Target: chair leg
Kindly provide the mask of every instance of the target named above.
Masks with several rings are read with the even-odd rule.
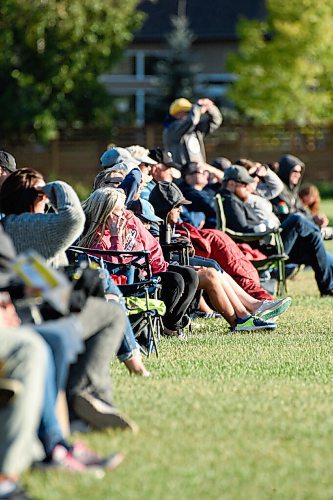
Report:
[[[148,336],[148,356],[149,358],[153,350],[155,350],[156,357],[159,357],[159,354],[157,344],[157,339],[155,333],[155,326],[150,313],[148,313],[148,322],[149,326],[148,327],[149,331]]]

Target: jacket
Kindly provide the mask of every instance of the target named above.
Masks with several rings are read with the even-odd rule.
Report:
[[[256,232],[254,227],[258,225],[262,222],[260,219],[250,206],[241,200],[233,193],[226,189],[222,189],[220,192],[223,198],[223,206],[226,219],[227,227],[235,231],[248,233],[252,233]]]
[[[150,250],[150,257],[149,257],[152,273],[155,274],[166,271],[169,265],[165,260],[163,254],[161,247],[157,240],[152,236],[142,223],[132,212],[125,210],[124,215],[126,219],[126,235],[122,235],[112,236],[108,228],[106,228],[103,234],[99,231],[96,236],[96,243],[93,244],[91,248],[102,250],[131,251]],[[104,256],[104,260],[114,263],[119,262],[119,258],[112,256]],[[131,262],[131,256],[122,258],[122,262]]]
[[[186,199],[192,202],[192,205],[187,206],[188,212],[202,212],[205,217],[205,228],[216,228],[216,219],[215,196],[215,192],[208,188],[205,188],[201,191],[190,185],[184,182],[183,182],[178,186],[184,195],[185,199]]]
[[[288,213],[292,213],[299,212],[307,215],[307,212],[298,194],[302,180],[304,175],[305,167],[304,163],[299,159],[292,155],[286,155],[281,158],[279,165],[278,174],[284,185],[282,192],[272,200],[275,212],[281,217],[278,211],[278,203],[283,202],[288,206]],[[290,185],[290,175],[292,170],[296,165],[300,165],[302,171],[299,182],[296,186]],[[284,218],[289,214],[285,214]]]
[[[186,119],[179,120],[170,118],[165,124],[163,135],[164,148],[172,153],[173,160],[183,166],[190,162],[197,162],[199,163],[206,162],[206,156],[204,144],[204,136],[215,131],[222,123],[222,115],[217,107],[213,106],[209,112],[202,115],[198,104],[194,104]]]
[[[37,213],[27,213],[6,215],[1,221],[5,230],[11,237],[18,254],[32,248],[41,255],[51,264],[55,267],[63,266],[69,264],[65,252],[65,251],[80,235],[83,231],[85,218],[78,196],[70,186],[64,182],[60,181],[55,181],[45,185],[43,190],[49,199],[55,211],[54,213],[41,214]]]

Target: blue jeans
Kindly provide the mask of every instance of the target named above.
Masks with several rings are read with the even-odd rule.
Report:
[[[45,380],[45,389],[41,420],[38,433],[38,436],[43,445],[46,455],[49,456],[57,444],[64,440],[55,411],[58,391],[57,392],[56,379],[57,379],[56,372],[57,371],[54,360],[54,355],[50,347],[48,347],[48,353],[47,368]],[[56,357],[60,356],[60,352],[58,350]]]
[[[189,257],[189,264],[190,266],[211,267],[217,270],[218,271],[223,272],[222,268],[220,266],[215,260],[196,255],[192,257]],[[175,254],[175,255],[172,256],[172,261],[177,262],[179,262],[179,256]]]
[[[136,351],[139,351],[139,346],[135,339],[132,327],[129,320],[127,315],[126,315],[124,336],[118,351],[117,356],[120,361],[123,362],[133,357]],[[123,296],[120,290],[110,277],[109,273],[105,269],[104,288],[105,293],[116,295],[120,299],[119,302],[126,310],[125,305],[123,300]]]
[[[47,456],[51,455],[54,448],[58,443],[63,442],[63,435],[56,414],[56,402],[59,390],[66,387],[69,365],[84,348],[80,334],[80,330],[76,326],[77,321],[73,318],[68,317],[53,321],[46,322],[40,325],[35,325],[34,329],[42,336],[46,343],[48,348],[48,356],[44,398],[41,419],[38,434],[39,438],[42,443]]]
[[[317,226],[304,216],[300,214],[291,214],[281,224],[284,247],[285,253],[289,256],[290,262],[294,262],[298,264],[303,264],[311,266],[315,273],[315,277],[319,289],[321,293],[325,293],[329,290],[333,289],[333,275],[332,256],[326,251],[319,227]]]

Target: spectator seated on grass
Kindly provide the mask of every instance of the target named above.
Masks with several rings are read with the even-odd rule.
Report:
[[[216,261],[222,269],[228,273],[238,284],[242,288],[250,295],[259,300],[273,301],[273,297],[261,287],[258,273],[250,261],[239,248],[235,242],[226,234],[220,230],[212,229],[204,229],[200,230],[195,228],[191,224],[181,222],[184,205],[183,205],[178,222],[175,227],[176,232],[184,236],[188,235],[193,246],[196,257],[204,257]],[[178,207],[180,202],[184,197],[176,185],[165,182],[159,182],[151,194],[150,199],[157,215],[165,222],[167,218],[169,211]]]
[[[79,239],[79,244],[84,247],[94,248],[104,250],[151,250],[150,260],[153,273],[161,278],[162,287],[161,296],[167,307],[167,312],[163,319],[166,334],[181,334],[183,329],[188,323],[186,312],[196,292],[198,281],[196,274],[193,270],[180,266],[175,269],[169,268],[164,259],[158,243],[131,211],[125,209],[125,196],[122,191],[109,188],[102,188],[93,192],[83,204],[83,208],[86,216],[86,224],[83,236]],[[116,257],[106,256],[104,260],[117,261]]]
[[[329,220],[325,214],[321,213],[320,208],[321,199],[319,190],[314,184],[310,184],[301,188],[299,192],[299,196],[304,206],[308,210],[310,218],[311,216],[314,223],[320,227],[324,239],[327,240],[333,239],[333,227],[328,226]]]
[[[272,216],[272,209],[269,201],[259,196],[255,198],[249,185],[253,184],[253,179],[244,167],[235,165],[225,171],[222,192],[224,210],[228,228],[233,230],[248,233],[263,232],[277,224],[277,219]],[[314,224],[302,214],[294,213],[286,216],[280,226],[282,230],[282,238],[284,245],[284,250],[292,263],[309,265],[313,268],[318,287],[322,296],[333,296],[333,258],[325,249],[319,227]],[[255,209],[254,204],[261,209]]]
[[[36,325],[22,325],[9,294],[18,293],[20,282],[14,280],[14,275],[10,265],[15,257],[15,251],[8,236],[2,230],[0,234],[1,250],[1,261],[0,278],[1,284],[0,301],[0,358],[4,361],[1,376],[23,382],[13,394],[14,405],[18,402],[14,415],[11,407],[0,416],[4,420],[1,429],[7,430],[6,438],[0,440],[4,445],[0,452],[0,470],[6,472],[6,462],[16,464],[32,461],[32,450],[27,450],[27,457],[20,456],[27,444],[33,441],[35,432],[30,426],[39,407],[31,391],[37,394],[40,387],[43,394],[38,423],[38,436],[44,448],[45,458],[40,465],[44,467],[62,466],[71,470],[83,472],[91,465],[112,468],[123,458],[119,455],[109,460],[100,459],[96,454],[81,444],[70,445],[63,435],[56,413],[56,404],[59,391],[65,388],[69,364],[75,362],[78,353],[82,351],[82,344],[72,324],[65,320],[51,321]],[[29,380],[30,373],[24,374],[26,368],[33,373],[36,366],[37,380],[33,376],[34,387],[26,387],[26,379]],[[21,428],[19,424],[25,418],[25,414],[29,415],[26,421],[27,425]],[[33,339],[34,334],[39,333],[40,341]],[[44,355],[38,344],[44,344]],[[29,351],[29,344],[32,343],[33,350]],[[23,293],[24,287],[20,286]]]
[[[162,292],[161,299],[166,303],[167,313],[164,318],[168,329],[172,330],[170,323],[173,322],[174,333],[179,330],[180,324],[175,324],[176,317],[183,316],[192,300],[197,287],[194,280],[193,271],[190,267],[169,265],[164,259],[162,249],[158,243],[135,216],[124,208],[125,198],[120,191],[109,188],[102,188],[93,193],[83,204],[87,222],[84,234],[79,243],[83,246],[104,250],[110,249],[119,250],[148,250],[152,253],[150,259],[153,274],[160,276],[162,280]],[[264,303],[253,298],[245,292],[225,273],[219,273],[214,269],[200,268],[196,270],[199,289],[206,290],[208,296],[215,309],[224,316],[232,327],[238,330],[275,329],[277,324],[271,322],[267,322],[253,316]],[[172,273],[190,273],[192,281],[191,288],[191,297],[186,296],[187,301],[184,308],[184,295],[182,304],[175,304],[170,291],[176,277],[164,275],[172,269]],[[177,305],[178,315],[171,314]],[[179,306],[182,306],[180,316]],[[179,216],[179,208],[176,210]]]
[[[151,174],[153,178],[145,187],[142,192],[140,196],[142,198],[148,200],[150,193],[157,183],[163,181],[173,182],[174,179],[180,179],[181,175],[180,171],[181,167],[178,163],[174,162],[171,153],[164,150],[160,148],[156,148],[149,151],[149,153],[151,158],[155,160],[157,163],[151,167]]]
[[[198,228],[216,228],[215,191],[208,186],[208,173],[204,166],[197,163],[191,163],[183,168],[183,182],[178,185],[185,198],[192,202],[191,208],[188,210],[188,214],[192,220],[193,225]]]
[[[12,238],[18,252],[33,249],[53,264],[67,264],[66,250],[82,232],[84,223],[84,215],[78,197],[70,186],[65,183],[58,181],[46,184],[41,174],[31,169],[20,169],[10,175],[2,185],[0,193],[0,209],[5,215],[2,223],[5,230]],[[115,303],[107,303],[104,298],[103,289],[98,287],[93,291],[88,283],[84,283],[83,288],[84,303],[74,304],[71,316],[79,329],[85,344],[85,351],[79,355],[78,361],[71,368],[67,385],[67,390],[70,413],[73,418],[79,418],[96,428],[115,427],[136,429],[136,425],[119,413],[113,405],[109,369],[109,364],[123,337],[125,316],[121,307]],[[47,200],[54,207],[54,212],[44,213]],[[92,292],[97,296],[90,296]]]

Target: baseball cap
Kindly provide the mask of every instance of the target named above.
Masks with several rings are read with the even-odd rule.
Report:
[[[181,176],[181,165],[173,160],[172,153],[161,148],[157,147],[158,148],[151,149],[149,152],[149,156],[154,159],[157,163],[161,163],[162,164],[166,167],[171,169],[171,173],[174,178],[179,179]]]
[[[136,213],[136,216],[145,221],[150,222],[157,223],[164,222],[161,218],[156,215],[153,207],[149,201],[140,198],[141,209],[141,213]]]
[[[228,158],[224,157],[217,157],[213,162],[212,160],[211,165],[223,171],[224,171],[229,167],[233,164],[232,163]]]
[[[141,162],[133,158],[131,154],[127,149],[119,147],[112,147],[104,152],[100,158],[101,167],[106,168],[111,167],[118,163],[122,162],[127,161],[132,163],[132,168],[139,165]]]
[[[178,98],[172,102],[169,108],[169,114],[172,116],[176,115],[179,112],[186,111],[186,112],[190,111],[192,107],[192,103],[187,99],[185,98]]]
[[[185,199],[183,194],[178,187],[174,183],[164,182],[159,182],[153,189],[150,194],[149,200],[155,209],[155,213],[163,218],[165,218],[168,212],[172,209],[180,205],[188,205],[192,203],[191,201]]]
[[[157,162],[149,156],[149,149],[147,149],[141,146],[137,145],[132,145],[127,148],[127,150],[131,155],[134,158],[140,163],[144,163],[152,165],[155,165]]]
[[[254,179],[248,173],[248,172],[245,167],[244,167],[237,165],[231,165],[233,166],[227,168],[224,172],[224,176],[223,180],[225,181],[230,180],[234,180],[234,181],[246,184],[250,184],[254,182]]]
[[[185,176],[193,174],[199,171],[199,170],[203,170],[203,168],[198,166],[200,165],[196,162],[190,162],[183,167],[182,174],[185,178]]]
[[[11,172],[15,172],[16,170],[16,162],[14,156],[9,153],[3,150],[1,150],[0,153],[0,166]]]

